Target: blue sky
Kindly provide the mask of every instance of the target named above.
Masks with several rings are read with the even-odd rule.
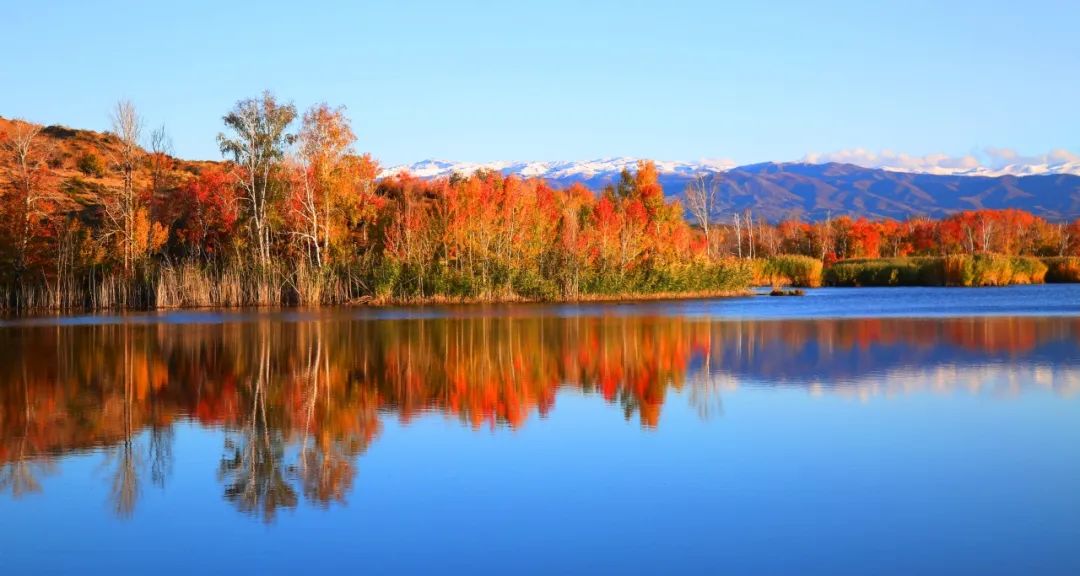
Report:
[[[739,162],[798,159],[807,154],[854,148],[963,155],[1001,146],[1032,155],[1055,149],[1080,150],[1080,42],[1077,38],[1080,2],[717,2],[666,1],[348,2],[40,2],[4,0],[0,68],[0,115],[104,130],[109,108],[119,97],[133,100],[151,124],[166,124],[181,157],[216,158],[220,118],[237,100],[268,89],[302,107],[321,101],[347,106],[359,139],[357,146],[391,165],[433,157],[468,161],[584,159],[621,155],[667,159],[731,158]]]

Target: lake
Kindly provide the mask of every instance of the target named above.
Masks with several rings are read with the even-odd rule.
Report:
[[[0,320],[0,565],[5,573],[201,573],[345,571],[349,573],[894,574],[1080,574],[1080,284],[985,289],[909,288],[811,290],[804,298],[745,298],[632,303],[251,311],[199,311]]]

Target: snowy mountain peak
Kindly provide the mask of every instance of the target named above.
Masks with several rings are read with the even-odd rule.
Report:
[[[609,175],[617,175],[624,169],[635,170],[639,159],[630,157],[613,157],[586,161],[544,161],[524,162],[500,161],[481,163],[429,159],[410,164],[390,167],[382,171],[381,178],[405,172],[420,178],[431,178],[446,177],[455,173],[469,175],[479,170],[492,170],[527,178],[535,177],[553,180],[573,179],[586,180]],[[662,175],[692,175],[700,172],[713,173],[729,170],[736,166],[735,162],[722,159],[711,159],[694,162],[678,161],[656,161],[657,170]]]
[[[892,172],[927,174],[943,176],[964,176],[987,177],[1049,175],[1064,174],[1080,175],[1080,159],[1077,155],[1060,151],[1054,154],[1037,157],[1024,158],[1014,162],[985,165],[972,158],[953,158],[936,155],[923,157],[883,154],[867,154],[859,151],[820,155],[809,155],[798,162],[786,164],[817,165],[836,162]],[[613,182],[624,169],[635,170],[639,159],[631,157],[612,157],[586,161],[531,161],[459,162],[433,159],[387,168],[379,176],[386,177],[406,172],[423,179],[447,177],[453,174],[470,175],[479,170],[492,170],[527,178],[541,178],[557,182],[579,181],[594,184]],[[724,159],[705,159],[697,161],[654,161],[661,177],[687,180],[696,174],[725,172],[736,168],[753,169],[769,166],[783,167],[785,163],[769,162],[739,167],[734,161]]]

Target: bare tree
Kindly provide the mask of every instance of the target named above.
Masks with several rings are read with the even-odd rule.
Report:
[[[985,252],[989,252],[994,231],[994,222],[988,219],[984,218],[981,224],[982,251]]]
[[[827,212],[827,216],[823,226],[821,228],[821,250],[820,259],[824,260],[826,255],[831,251],[833,240],[832,241],[833,229],[831,215],[831,210]]]
[[[687,185],[685,194],[689,210],[703,231],[706,243],[707,256],[711,258],[713,253],[712,222],[712,217],[715,212],[718,193],[718,188],[715,175],[710,183],[703,174],[699,173],[693,181]]]
[[[134,268],[135,222],[138,200],[136,196],[134,178],[142,153],[139,143],[144,123],[131,101],[122,100],[117,103],[111,116],[112,130],[120,145],[114,164],[122,176],[122,186],[116,198],[106,204],[106,214],[112,224],[110,234],[119,236],[123,257],[123,268],[126,276],[130,276]]]
[[[169,177],[172,166],[172,154],[173,150],[172,141],[168,134],[164,125],[151,131],[150,140],[150,158],[148,163],[150,171],[152,196],[155,201],[162,200],[169,186]]]
[[[982,214],[978,214],[974,224],[964,222],[963,227],[967,244],[968,252],[974,254],[979,251],[984,252],[988,252],[990,248],[993,237],[994,229],[994,222]]]
[[[219,133],[218,140],[222,155],[229,155],[240,168],[240,184],[243,189],[249,210],[251,234],[257,251],[258,260],[264,271],[269,268],[270,248],[269,206],[275,189],[274,172],[285,156],[286,148],[295,138],[286,131],[297,115],[295,107],[291,104],[279,104],[270,92],[265,92],[260,98],[240,100],[223,119],[226,125],[233,133],[232,138]]]
[[[746,209],[744,220],[747,227],[749,258],[754,259],[754,225],[753,216],[751,210]]]
[[[1057,227],[1058,233],[1058,256],[1065,256],[1067,252],[1072,240],[1069,226],[1064,223],[1058,223]]]
[[[733,221],[733,226],[735,231],[736,237],[737,254],[739,258],[743,258],[742,243],[742,224],[740,216],[737,212],[732,215]]]

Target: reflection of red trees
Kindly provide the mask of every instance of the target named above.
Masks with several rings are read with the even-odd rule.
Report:
[[[625,317],[510,317],[305,323],[275,322],[211,325],[120,325],[29,328],[0,332],[0,462],[115,444],[142,430],[166,428],[182,418],[237,431],[250,423],[257,372],[265,365],[265,423],[289,442],[311,451],[310,466],[324,466],[325,476],[342,475],[341,462],[362,453],[378,433],[381,413],[392,412],[405,422],[426,413],[453,415],[472,427],[522,426],[532,414],[545,415],[553,409],[559,388],[567,387],[598,395],[647,427],[657,427],[668,387],[680,388],[701,365],[770,377],[799,371],[791,362],[817,362],[846,350],[846,370],[874,372],[878,349],[928,352],[947,345],[974,352],[1018,356],[1054,339],[1076,342],[1080,321],[1073,319],[993,318],[928,321],[898,319],[710,322],[679,318]],[[305,485],[324,499],[337,493],[318,476]]]

